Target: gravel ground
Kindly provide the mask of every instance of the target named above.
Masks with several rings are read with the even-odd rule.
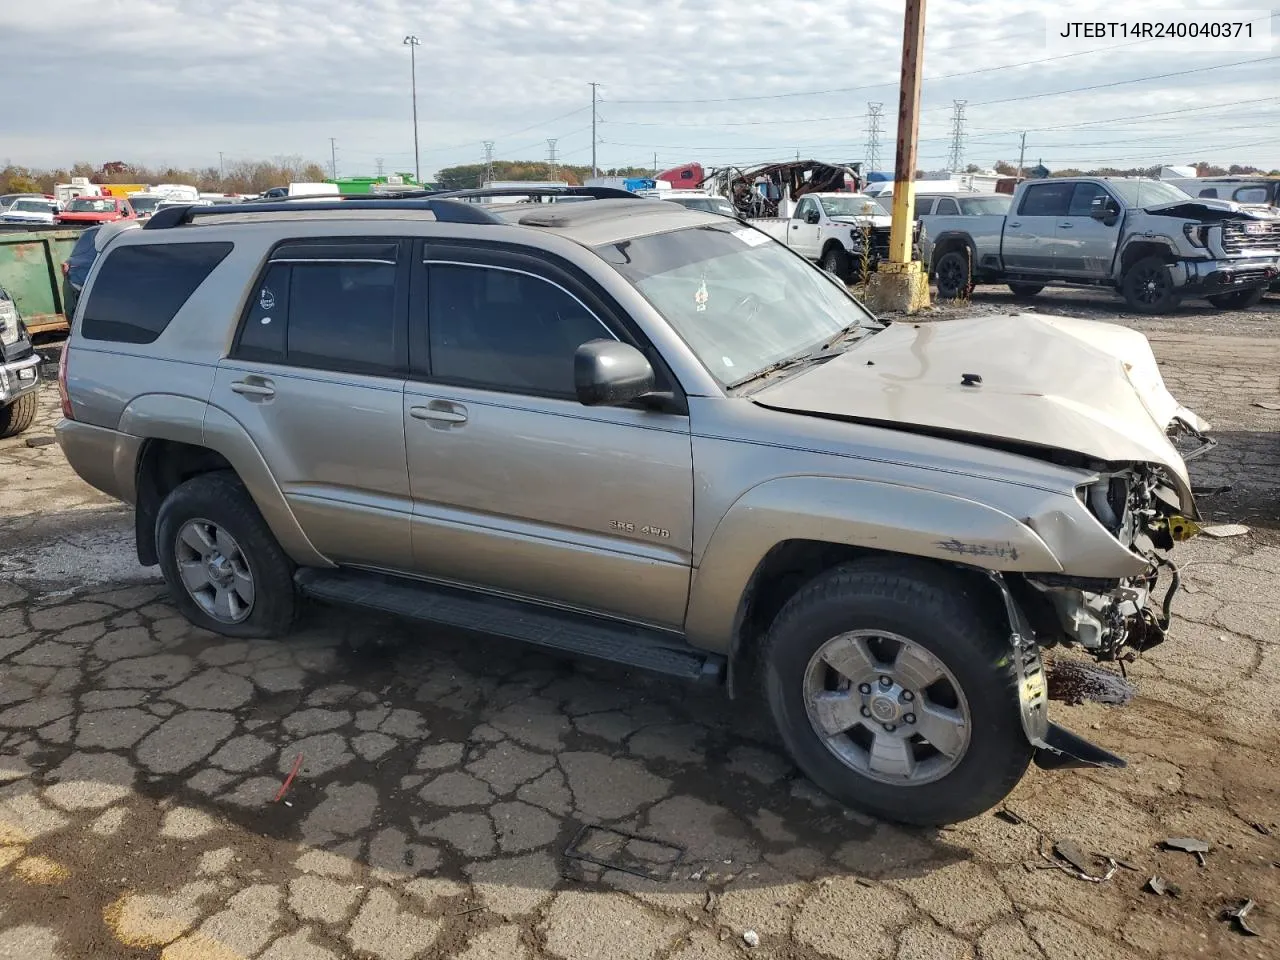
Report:
[[[0,959],[314,960],[337,958],[588,958],[862,960],[1274,957],[1280,933],[1280,716],[1275,691],[1280,672],[1280,413],[1253,404],[1280,400],[1280,301],[1231,315],[1192,306],[1176,316],[1132,321],[1105,297],[1051,291],[1034,301],[1036,310],[1117,320],[1148,332],[1173,392],[1214,424],[1221,444],[1193,466],[1196,484],[1232,489],[1203,500],[1210,518],[1249,523],[1250,533],[1221,541],[1204,536],[1177,549],[1187,583],[1171,639],[1129,667],[1128,681],[1062,657],[1054,667],[1058,695],[1119,690],[1130,704],[1054,703],[1054,718],[1130,759],[1125,771],[1029,772],[1002,815],[986,815],[944,831],[908,831],[845,811],[818,794],[782,757],[757,704],[604,667],[550,658],[504,643],[314,606],[288,642],[231,643],[187,625],[132,555],[129,514],[76,479],[55,447],[26,445],[50,434],[57,415],[53,389],[27,437],[0,442]],[[1040,854],[1063,841],[1126,862],[1106,883],[1086,882],[1050,865]],[[938,307],[920,320],[1016,309],[1007,294],[982,288],[969,304]],[[565,855],[585,824],[646,837],[592,831],[578,843],[597,858],[659,876],[656,880]],[[1251,938],[1218,918],[1222,908],[1252,897]],[[1209,841],[1205,862],[1159,845],[1179,835]],[[1142,888],[1153,875],[1179,887],[1181,895],[1158,897]]]

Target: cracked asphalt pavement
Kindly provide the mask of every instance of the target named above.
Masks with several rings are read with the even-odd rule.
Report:
[[[1280,413],[1253,404],[1280,401],[1280,304],[1216,321],[1211,315],[1129,323],[1148,331],[1174,394],[1214,423],[1222,444],[1192,467],[1197,484],[1232,487],[1203,501],[1212,520],[1248,523],[1250,533],[1222,540],[1203,536],[1177,549],[1185,584],[1171,638],[1128,667],[1128,686],[1115,673],[1059,654],[1052,668],[1084,702],[1053,704],[1054,718],[1130,760],[1125,771],[1029,772],[1003,810],[941,831],[904,830],[845,810],[820,794],[785,761],[760,703],[600,665],[553,658],[515,645],[312,604],[288,641],[231,642],[188,625],[168,602],[156,573],[135,563],[130,515],[73,476],[56,445],[27,446],[51,434],[58,406],[50,385],[38,425],[22,437],[0,442],[0,959],[157,958],[165,960],[294,960],[451,958],[724,960],[752,956],[798,960],[1275,957],[1280,915]],[[1072,842],[1102,871],[1109,856],[1123,863],[1105,883],[1089,882],[1050,862],[1052,845]],[[1047,296],[1041,310],[1116,315],[1109,304]],[[1205,859],[1160,846],[1170,836],[1207,840]],[[1248,937],[1219,913],[1252,898]],[[1009,298],[980,292],[965,311],[1009,310]],[[1089,698],[1094,687],[1133,693],[1125,708]],[[1178,887],[1178,897],[1143,890],[1151,876]]]

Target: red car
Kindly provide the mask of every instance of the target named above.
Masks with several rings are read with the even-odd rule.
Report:
[[[124,219],[136,219],[136,214],[129,202],[124,199],[108,196],[91,197],[81,196],[72,199],[56,217],[56,224],[101,224]]]

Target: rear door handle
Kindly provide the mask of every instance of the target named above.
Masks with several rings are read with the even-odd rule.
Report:
[[[267,398],[274,397],[276,392],[270,381],[254,382],[245,380],[232,382],[230,388],[233,392],[248,397]]]
[[[446,401],[433,400],[424,406],[414,406],[409,409],[410,416],[419,420],[448,424],[461,424],[467,422],[468,416],[464,406]]]

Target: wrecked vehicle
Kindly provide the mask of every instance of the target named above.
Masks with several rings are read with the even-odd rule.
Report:
[[[930,273],[942,298],[965,297],[977,283],[1007,283],[1017,298],[1031,298],[1050,285],[1106,286],[1120,292],[1130,310],[1148,315],[1173,310],[1184,296],[1201,296],[1221,309],[1242,309],[1257,303],[1266,288],[1280,276],[1280,218],[1265,208],[1247,208],[1230,201],[1192,197],[1170,184],[1153,180],[1085,177],[1031,180],[1018,185],[1009,215],[982,219],[932,217],[929,230],[933,246]]]
[[[602,188],[528,189],[583,202],[474,204],[496,190],[332,203],[302,201],[167,209],[109,239],[92,268],[61,361],[59,442],[72,468],[94,487],[133,505],[139,562],[161,567],[174,605],[196,625],[230,638],[287,635],[304,599],[349,604],[695,681],[720,682],[769,711],[796,764],[839,800],[891,820],[937,825],[976,816],[1004,799],[1033,760],[1045,767],[1124,763],[1050,722],[1041,648],[1063,643],[1110,661],[1163,640],[1177,578],[1165,554],[1195,530],[1196,505],[1179,443],[1204,449],[1206,426],[1169,396],[1146,338],[1120,326],[1032,315],[919,324],[878,321],[831,275],[739,220]]]
[[[703,185],[729,199],[742,218],[846,282],[864,282],[882,259],[888,258],[891,224],[890,212],[875,199],[859,192],[865,185],[860,165],[833,165],[811,160],[763,165],[751,168],[724,168],[712,171]],[[913,258],[919,260],[922,225],[918,221],[913,228]]]
[[[38,409],[38,394],[40,383],[40,358],[33,348],[30,337],[15,303],[4,288],[0,286],[0,440],[15,436],[29,428],[34,422]]]

